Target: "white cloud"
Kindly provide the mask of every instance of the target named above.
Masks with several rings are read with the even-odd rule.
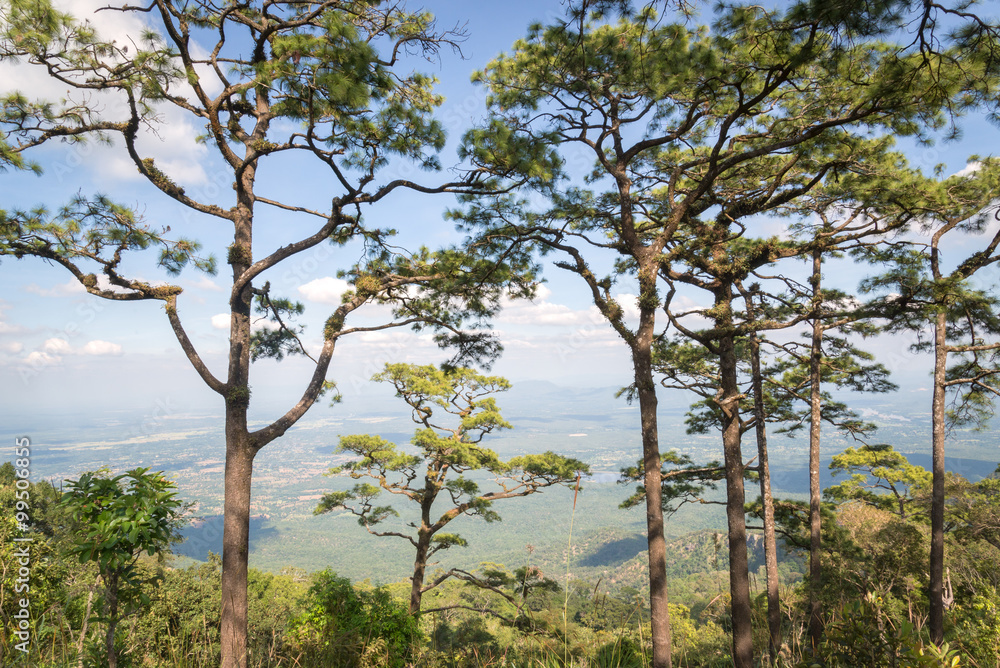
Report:
[[[80,354],[96,356],[117,356],[122,354],[122,347],[120,344],[99,340],[92,340],[85,344],[80,351]]]
[[[45,297],[62,297],[69,296],[86,292],[85,288],[75,279],[71,279],[66,283],[56,285],[49,289],[43,288],[33,283],[28,285],[24,288],[26,292]]]
[[[505,324],[555,326],[573,326],[584,329],[607,326],[607,321],[600,313],[597,307],[592,305],[585,309],[577,310],[565,305],[548,301],[551,291],[541,286],[534,300],[505,300],[503,310],[496,321]],[[632,327],[637,325],[639,317],[638,296],[631,293],[620,293],[611,295],[621,308],[626,324]],[[702,308],[693,301],[685,297],[674,299],[674,308],[684,311]],[[657,318],[662,320],[662,314]]]
[[[23,350],[24,346],[21,342],[5,342],[0,344],[0,351],[11,354],[15,354],[19,353]]]
[[[497,318],[498,323],[525,325],[567,326],[590,324],[601,319],[596,314],[596,309],[575,310],[565,305],[547,301],[552,294],[551,290],[544,285],[538,285],[535,296],[533,300],[513,300],[506,297],[503,301],[503,309]]]
[[[50,363],[57,363],[63,356],[79,355],[98,356],[121,355],[123,351],[121,344],[100,340],[91,340],[79,348],[75,348],[65,339],[54,337],[46,340],[39,350],[28,355],[26,359],[30,364],[35,364],[40,360]]]
[[[885,421],[906,422],[911,422],[911,419],[905,416],[896,414],[883,413],[875,409],[863,408],[859,411],[861,415],[866,418],[873,418]]]
[[[375,344],[398,343],[409,343],[411,339],[416,337],[409,336],[405,333],[401,334],[399,331],[385,330],[364,332],[357,335],[357,340],[366,343]]]
[[[205,183],[208,177],[202,163],[208,154],[208,148],[195,141],[201,130],[189,113],[171,105],[164,104],[157,106],[157,116],[151,127],[141,126],[137,140],[139,155],[154,158],[158,168],[179,184],[191,187]],[[101,109],[102,117],[109,121],[125,121],[129,115],[127,99],[115,91],[88,91],[86,96],[49,77],[39,67],[23,63],[7,62],[0,65],[0,74],[5,90],[25,90],[30,98],[51,101],[68,100]],[[92,141],[68,147],[54,143],[44,151],[58,150],[61,157],[57,163],[48,167],[47,172],[61,180],[73,174],[99,173],[102,180],[109,178],[136,180],[142,178],[120,144],[116,147],[105,147]],[[151,28],[144,13],[95,10],[107,6],[106,0],[62,0],[56,3],[61,9],[90,24],[101,38],[127,46],[133,54],[142,32]],[[191,98],[194,94],[185,82],[181,87],[174,86],[172,92]],[[206,88],[210,91],[221,91],[221,84],[210,77]],[[195,53],[204,53],[204,48],[194,47]]]
[[[700,304],[693,299],[687,296],[682,295],[675,297],[672,301],[671,306],[673,313],[687,313],[692,311],[703,310],[707,309],[709,307]]]
[[[591,322],[591,315],[589,310],[576,311],[565,305],[545,302],[514,302],[505,308],[498,318],[498,322],[513,324],[559,326],[565,326],[578,325]]]
[[[24,329],[21,325],[14,325],[4,322],[0,321],[0,334],[13,334],[22,332]]]
[[[56,298],[87,294],[85,288],[75,279],[70,279],[67,283],[54,285],[50,288],[46,288],[33,283],[26,285],[24,289],[27,293],[34,294],[44,297]],[[128,293],[128,289],[112,284],[106,274],[100,273],[96,275],[97,287],[102,290],[120,293]],[[147,280],[152,285],[167,285],[165,281]],[[138,280],[143,280],[140,276]]]
[[[638,295],[629,293],[622,293],[615,296],[615,299],[621,308],[626,321],[638,323],[640,312],[638,305]]]
[[[215,292],[220,292],[224,289],[218,285],[206,276],[200,276],[197,281],[189,280],[186,282],[189,287],[193,288]]]
[[[270,330],[274,330],[279,329],[279,325],[275,322],[264,317],[255,319],[251,323],[251,331]]]
[[[9,306],[4,300],[0,299],[0,334],[11,334],[20,333],[24,328],[18,325],[12,325],[3,321],[2,318],[4,317],[5,311]]]
[[[264,317],[254,318],[251,322],[251,331],[270,330],[277,329],[280,325]],[[211,317],[211,324],[214,329],[229,331],[231,320],[230,314],[222,313]]]
[[[67,340],[59,338],[50,338],[43,343],[42,350],[46,353],[57,355],[63,355],[72,354],[72,348]]]
[[[346,281],[332,277],[324,277],[309,282],[297,288],[298,292],[307,300],[319,303],[339,306],[341,303],[341,295],[352,288]]]
[[[708,307],[695,301],[695,300],[683,295],[674,298],[671,305],[671,309],[674,314],[687,314],[679,319],[683,326],[695,329],[707,327],[711,326],[711,320],[696,312],[706,310]]]
[[[34,351],[27,356],[23,361],[27,364],[34,367],[43,366],[48,366],[57,364],[62,360],[59,357],[50,355],[44,352]]]
[[[552,295],[552,291],[544,284],[537,284],[535,291],[535,295],[533,300],[544,301],[549,299]]]
[[[194,126],[180,111],[173,108],[162,107],[159,116],[160,120],[151,130],[147,128],[137,141],[137,150],[140,156],[151,157],[155,160],[156,167],[178,185],[192,187],[205,184],[209,177],[200,161],[207,157],[209,149],[195,140],[199,133]],[[143,179],[129,156],[121,151],[116,151],[102,162],[102,174],[124,180],[139,180]]]
[[[433,340],[433,335],[417,333],[405,328],[390,328],[390,329],[366,332],[360,332],[343,339],[343,345],[352,347],[357,346],[366,351],[361,357],[375,355],[384,357],[384,361],[401,361],[409,358],[414,355],[421,355],[431,351],[439,351],[438,347]]]
[[[604,320],[576,328],[564,335],[555,337],[548,333],[512,336],[500,330],[499,337],[507,350],[531,350],[533,355],[559,359],[564,361],[569,358],[578,356],[586,351],[595,351],[601,349],[613,349],[623,346],[622,340]]]
[[[976,172],[982,167],[982,163],[978,161],[973,161],[968,163],[965,167],[954,174],[953,176],[961,177],[968,176]]]

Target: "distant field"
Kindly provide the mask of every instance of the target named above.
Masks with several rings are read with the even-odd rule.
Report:
[[[641,574],[645,557],[642,510],[622,511],[617,507],[631,489],[613,482],[619,469],[635,463],[640,453],[637,409],[613,397],[615,388],[569,389],[542,382],[518,384],[498,401],[515,428],[492,439],[489,444],[504,457],[551,450],[589,462],[598,481],[586,484],[573,515],[572,490],[549,490],[533,497],[496,503],[504,521],[492,525],[467,517],[451,525],[471,543],[440,554],[440,567],[472,567],[486,560],[517,567],[529,559],[528,545],[534,546],[531,562],[565,574],[571,521],[574,535],[570,572],[595,577],[616,572]],[[351,481],[324,477],[326,470],[344,459],[334,453],[339,434],[377,433],[400,444],[408,441],[414,428],[401,402],[388,394],[373,393],[353,398],[334,408],[318,408],[280,440],[262,450],[255,463],[252,512],[251,565],[272,571],[291,566],[313,570],[329,567],[353,579],[380,577],[392,581],[406,577],[412,565],[412,548],[401,540],[370,537],[349,513],[316,517],[311,514],[323,492],[349,487]],[[172,414],[150,420],[123,413],[33,420],[27,416],[17,435],[29,433],[34,441],[33,475],[58,480],[106,465],[117,471],[140,465],[163,470],[177,481],[182,498],[198,502],[199,524],[188,528],[188,540],[177,551],[196,560],[221,549],[222,481],[224,454],[220,415],[207,411],[202,415]],[[891,395],[859,404],[867,418],[881,424],[876,442],[886,442],[907,453],[912,462],[929,468],[929,423],[921,406],[902,406],[903,398]],[[661,402],[660,427],[662,450],[677,449],[702,462],[722,458],[717,435],[691,436],[684,433],[685,397],[672,393]],[[775,434],[770,440],[771,462],[776,494],[800,499],[807,491],[807,458],[804,436],[793,439]],[[994,434],[959,431],[949,438],[947,467],[973,479],[990,474],[998,465]],[[676,540],[697,531],[724,531],[724,516],[720,506],[687,506],[667,521],[668,538]],[[827,433],[823,449],[825,459],[853,443]],[[745,446],[745,459],[755,456],[755,442],[749,437]],[[832,481],[824,467],[823,486]]]

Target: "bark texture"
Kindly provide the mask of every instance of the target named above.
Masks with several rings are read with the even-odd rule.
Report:
[[[738,384],[736,351],[733,337],[725,334],[719,341],[720,396],[719,403],[723,417],[723,440],[727,498],[726,507],[730,565],[730,589],[731,599],[733,660],[735,668],[753,668],[752,622],[746,537],[744,471],[741,447],[741,434],[738,403],[741,395]]]
[[[669,597],[666,574],[666,551],[662,502],[662,480],[658,438],[657,411],[658,404],[652,374],[650,346],[633,349],[633,360],[640,412],[643,448],[643,482],[645,490],[647,537],[649,559],[651,634],[653,642],[653,668],[669,668],[672,664],[672,639],[668,605]]]
[[[750,338],[752,383],[754,396],[755,416],[755,428],[758,450],[759,480],[763,510],[763,517],[765,560],[767,583],[767,613],[769,636],[769,658],[771,663],[775,664],[782,644],[780,600],[774,510],[769,467],[762,376],[760,360],[760,339],[755,332]],[[747,297],[748,313],[752,314],[752,297]]]
[[[227,443],[227,454],[225,470],[225,486],[222,573],[221,640],[223,668],[247,668],[248,601],[247,596],[250,505],[253,455],[244,438],[238,437]]]
[[[943,591],[944,569],[944,543],[945,469],[944,464],[945,442],[946,372],[947,365],[946,314],[942,308],[935,317],[935,359],[932,410],[932,492],[931,515],[931,538],[929,564],[929,629],[932,643],[942,644],[944,635],[944,612]]]
[[[809,634],[811,650],[814,657],[817,653],[821,640],[823,629],[821,605],[818,594],[822,576],[821,557],[821,497],[820,474],[821,401],[822,326],[817,318],[813,320],[810,356],[810,427],[809,438],[810,540],[809,563]],[[813,265],[812,269],[813,307],[818,309],[822,301],[821,280],[822,256],[821,251],[814,251],[813,256]]]

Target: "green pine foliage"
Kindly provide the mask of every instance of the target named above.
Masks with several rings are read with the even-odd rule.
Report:
[[[458,534],[443,531],[455,520],[463,516],[474,517],[489,523],[502,519],[494,507],[495,502],[533,495],[555,485],[579,486],[580,476],[589,474],[589,466],[578,460],[550,452],[520,455],[505,462],[482,442],[492,432],[513,427],[502,417],[494,395],[511,387],[505,378],[483,375],[472,369],[401,364],[388,364],[372,380],[391,384],[411,410],[411,417],[418,427],[408,447],[400,447],[375,434],[341,436],[338,450],[358,457],[342,466],[331,468],[330,475],[347,475],[358,481],[351,489],[324,494],[314,513],[323,514],[342,508],[358,517],[358,523],[374,536],[404,539],[415,549],[410,612],[420,613],[422,595],[456,573],[449,572],[428,582],[424,579],[429,558],[442,551],[467,545],[467,541]],[[378,500],[387,497],[419,508],[419,522],[386,521],[401,515],[392,505],[377,505]],[[470,476],[483,473],[494,480],[485,490]]]

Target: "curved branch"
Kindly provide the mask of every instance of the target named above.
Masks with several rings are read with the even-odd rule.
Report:
[[[219,381],[207,367],[187,335],[177,314],[176,305],[176,294],[166,300],[165,309],[172,328],[187,358],[204,381],[212,390],[224,396],[228,387],[226,383]]]
[[[250,437],[254,450],[258,451],[273,440],[280,437],[303,416],[314,403],[319,396],[324,384],[336,343],[337,337],[331,336],[325,340],[311,379],[298,403],[294,406],[280,418],[266,427],[250,433]]]
[[[280,247],[269,255],[254,263],[245,271],[234,282],[231,294],[235,296],[240,294],[247,284],[260,274],[276,265],[282,261],[298,253],[309,249],[325,241],[341,222],[348,221],[354,223],[353,219],[336,212],[328,218],[326,223],[315,233],[299,241]]]

